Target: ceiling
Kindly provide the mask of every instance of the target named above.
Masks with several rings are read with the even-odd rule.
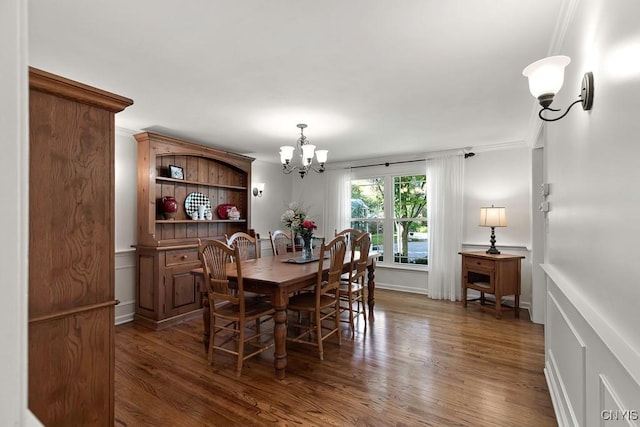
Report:
[[[29,0],[29,61],[30,65],[133,99],[135,104],[117,115],[116,124],[126,129],[154,131],[277,162],[280,145],[293,145],[299,134],[296,123],[308,123],[305,135],[319,148],[329,149],[329,162],[413,154],[442,150],[522,142],[535,104],[521,71],[526,65],[547,55],[562,2],[557,0],[318,0],[191,0],[182,2],[163,0]]]

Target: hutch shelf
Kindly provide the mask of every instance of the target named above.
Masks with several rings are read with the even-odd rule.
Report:
[[[138,143],[138,242],[136,246],[137,274],[136,322],[155,329],[161,329],[202,314],[202,306],[198,285],[190,271],[200,265],[197,252],[198,239],[221,239],[238,231],[250,232],[250,196],[251,168],[253,158],[151,132],[145,132],[134,135]],[[200,193],[209,199],[213,216],[211,220],[191,220],[186,210],[185,201],[191,193]],[[174,219],[164,219],[161,209],[161,199],[167,196],[175,197],[179,207]],[[222,218],[217,214],[217,205],[228,204],[236,206],[241,215],[239,220]],[[176,166],[182,169],[184,179],[171,178],[169,166]]]

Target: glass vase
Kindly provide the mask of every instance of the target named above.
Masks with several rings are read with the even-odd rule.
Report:
[[[312,246],[312,242],[313,236],[309,236],[307,237],[303,237],[302,256],[303,259],[307,260],[312,259],[313,253]]]

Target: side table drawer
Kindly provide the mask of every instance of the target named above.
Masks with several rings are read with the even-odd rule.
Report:
[[[198,256],[198,252],[195,248],[193,249],[186,249],[167,251],[165,255],[166,257],[165,264],[167,267],[172,266],[184,264],[196,264],[200,262]]]
[[[480,269],[493,271],[495,268],[495,263],[493,260],[489,260],[480,258],[470,257],[464,257],[464,261],[465,267],[472,270],[480,268]]]

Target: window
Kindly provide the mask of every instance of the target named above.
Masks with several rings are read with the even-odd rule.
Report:
[[[385,264],[399,265],[424,266],[428,265],[428,228],[426,210],[426,177],[424,173],[416,174],[416,167],[412,170],[390,171],[383,175],[362,177],[352,174],[351,189],[351,228],[371,232],[373,249],[381,253],[380,261]]]

